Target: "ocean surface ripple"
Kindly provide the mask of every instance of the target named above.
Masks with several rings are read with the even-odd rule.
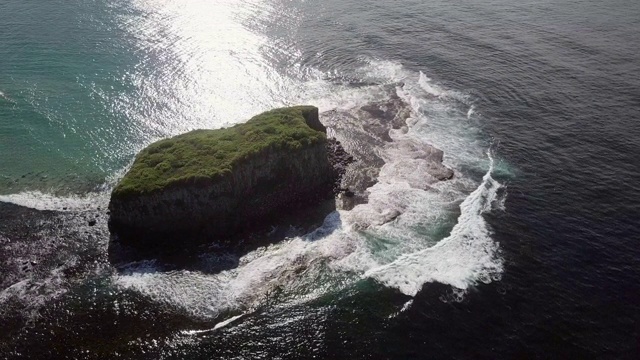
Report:
[[[640,5],[630,0],[539,3],[499,0],[453,3],[446,1],[286,1],[54,0],[45,4],[10,0],[0,3],[0,296],[0,358],[164,359],[173,358],[636,358],[639,351],[640,250],[637,246],[640,154],[640,56],[636,45],[640,30]],[[136,153],[151,142],[194,129],[227,127],[273,107],[315,103],[330,134],[377,162],[376,181],[366,186],[366,202],[330,214],[318,228],[308,234],[291,224],[283,241],[239,255],[206,248],[179,265],[159,259],[122,263],[109,259],[108,204],[110,191],[131,164]],[[409,114],[405,125],[380,138],[370,108],[390,113],[398,104]],[[426,153],[443,150],[443,163],[455,172],[451,180],[435,181]]]

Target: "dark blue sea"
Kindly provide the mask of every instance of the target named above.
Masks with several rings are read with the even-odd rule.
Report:
[[[0,5],[0,359],[638,359],[640,353],[640,1],[535,1],[513,0],[443,1],[261,0],[1,0]],[[218,128],[240,123],[267,109],[298,104],[315,104],[330,134],[362,153],[384,160],[366,191],[368,202],[330,213],[317,228],[302,233],[294,222],[282,241],[237,255],[217,248],[215,239],[179,265],[154,258],[126,262],[112,258],[107,209],[111,190],[129,168],[137,152],[154,141],[199,128]],[[405,126],[389,131],[390,141],[377,141],[362,110],[394,102],[401,102],[409,115]],[[443,163],[455,172],[452,180],[434,181],[420,152],[432,146],[444,151]]]

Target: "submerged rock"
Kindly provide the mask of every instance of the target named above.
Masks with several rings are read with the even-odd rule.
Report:
[[[407,121],[412,115],[411,106],[398,96],[397,88],[403,86],[402,82],[382,87],[387,95],[383,99],[349,109],[331,110],[323,114],[327,125],[343,145],[353,162],[343,173],[339,187],[342,191],[338,197],[337,207],[343,210],[351,210],[358,205],[369,203],[369,191],[381,178],[385,181],[405,182],[414,189],[428,190],[434,183],[451,179],[454,175],[454,171],[443,164],[443,152],[414,136],[406,136],[410,129]],[[364,221],[371,224],[380,224],[394,220],[399,214],[388,215],[385,208]]]
[[[204,236],[207,240],[227,238],[238,232],[265,225],[282,214],[331,197],[339,168],[328,154],[329,145],[324,127],[318,118],[318,109],[310,105],[271,110],[254,117],[245,123],[224,129],[212,130],[197,130],[151,144],[137,155],[132,167],[113,191],[109,207],[110,215],[109,228],[124,244],[135,245],[169,239],[178,243]]]

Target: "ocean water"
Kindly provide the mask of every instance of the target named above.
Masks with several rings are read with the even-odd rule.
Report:
[[[0,354],[2,358],[152,359],[327,358],[519,358],[637,358],[640,353],[640,225],[640,160],[640,51],[640,4],[629,0],[536,2],[491,0],[468,2],[428,1],[322,1],[86,0],[38,2],[7,0],[0,3]],[[107,206],[110,190],[127,169],[136,153],[151,142],[197,128],[218,128],[241,122],[266,109],[293,104],[315,104],[331,134],[384,160],[377,183],[368,188],[368,203],[331,213],[317,229],[303,234],[293,226],[286,240],[239,256],[207,247],[186,266],[176,266],[154,259],[123,264],[110,258]],[[390,132],[393,143],[367,142],[367,122],[359,108],[384,103],[398,96],[410,112],[406,129]],[[444,164],[454,170],[454,179],[434,183],[418,153],[428,144],[444,151]]]

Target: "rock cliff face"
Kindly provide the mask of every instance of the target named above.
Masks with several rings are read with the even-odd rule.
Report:
[[[174,180],[163,181],[151,176],[151,181],[162,185],[149,187],[138,179],[130,179],[131,175],[143,178],[150,167],[147,157],[159,154],[156,150],[139,154],[131,170],[113,192],[110,204],[110,230],[125,243],[134,244],[168,236],[179,239],[206,234],[209,239],[229,237],[239,230],[256,227],[269,221],[280,214],[332,196],[332,187],[336,180],[336,174],[329,160],[325,130],[318,118],[318,109],[314,107],[297,107],[276,110],[266,113],[270,119],[289,128],[302,125],[308,127],[303,132],[289,134],[298,141],[292,142],[278,140],[274,142],[267,141],[246,156],[239,156],[228,165],[230,171],[201,171],[197,177],[187,177],[181,172],[169,171]],[[243,124],[229,129],[256,139],[251,144],[264,140],[264,136],[256,135],[255,126],[262,126],[263,114]],[[178,137],[170,141],[194,142],[189,147],[203,147],[202,142]],[[277,125],[266,130],[272,135],[279,135],[273,132]],[[216,149],[204,147],[207,155]],[[153,161],[155,168],[165,161]],[[169,145],[160,144],[162,149],[170,149]],[[178,146],[172,146],[184,153],[184,149]],[[172,163],[184,163],[180,158]],[[291,124],[292,118],[300,123]],[[211,136],[217,136],[214,129]],[[205,156],[200,153],[191,156]],[[207,173],[215,175],[206,177]]]

